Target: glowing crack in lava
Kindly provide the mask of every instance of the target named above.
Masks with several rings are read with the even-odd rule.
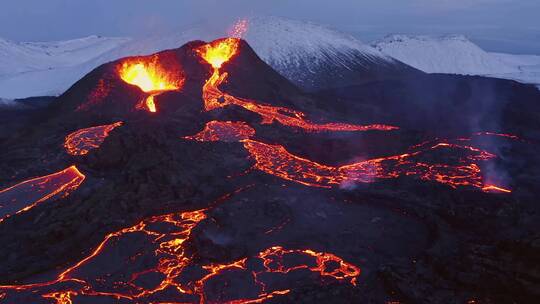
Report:
[[[338,131],[363,131],[374,130],[389,131],[397,129],[397,127],[379,124],[365,125],[359,125],[343,123],[326,123],[320,124],[312,122],[306,119],[306,115],[302,112],[283,107],[279,107],[268,105],[264,105],[253,100],[238,98],[221,91],[219,87],[226,79],[229,74],[220,72],[220,67],[238,53],[239,40],[235,38],[227,38],[212,42],[203,46],[196,50],[205,61],[213,66],[213,73],[203,86],[203,97],[205,110],[209,111],[230,105],[236,105],[262,116],[262,124],[272,124],[274,121],[286,126],[300,128],[309,132]]]
[[[6,189],[0,191],[0,222],[13,215],[21,213],[31,209],[40,203],[56,197],[65,197],[78,188],[86,178],[74,165],[61,171],[48,175],[27,180]]]
[[[225,121],[227,122],[213,121],[209,121],[205,126],[204,130],[194,136],[189,136],[183,137],[186,139],[200,141],[200,142],[213,141],[236,142],[245,139],[247,139],[255,135],[255,130],[244,122],[238,121],[240,122]]]
[[[201,141],[223,141],[237,138],[244,146],[255,161],[255,168],[274,176],[308,186],[328,188],[338,186],[345,186],[355,183],[370,183],[377,180],[395,178],[402,176],[415,176],[422,180],[436,181],[454,188],[461,186],[472,186],[487,192],[512,192],[499,186],[484,185],[481,169],[477,162],[489,160],[495,158],[494,154],[474,147],[446,142],[440,142],[435,144],[416,146],[416,150],[404,154],[367,160],[338,167],[325,165],[294,155],[286,150],[283,146],[269,144],[250,139],[254,134],[255,130],[244,124],[227,122],[211,121],[206,125],[205,129],[198,134],[184,138]],[[446,163],[434,163],[433,159],[448,159]],[[450,151],[454,155],[449,158],[447,155]],[[236,133],[236,137],[230,135]]]
[[[73,155],[86,155],[90,150],[98,148],[108,136],[111,131],[116,128],[122,125],[122,122],[117,122],[112,124],[92,127],[81,129],[69,134],[65,139],[64,146],[66,149],[68,154]]]
[[[207,218],[206,209],[188,212],[169,214],[151,217],[140,222],[135,225],[107,235],[94,251],[71,267],[63,271],[53,280],[49,282],[20,285],[0,286],[0,291],[11,301],[35,302],[39,299],[55,299],[57,304],[72,303],[77,299],[95,301],[114,300],[126,303],[257,303],[286,294],[302,282],[317,277],[322,281],[334,281],[355,285],[361,272],[359,268],[330,253],[318,252],[308,249],[286,249],[280,246],[275,246],[262,251],[253,256],[221,264],[198,264],[193,253],[185,246],[192,234],[192,230],[203,220]],[[234,284],[240,284],[242,292],[235,291]],[[294,279],[286,281],[289,274]]]
[[[122,63],[119,69],[119,72],[121,79],[130,84],[138,86],[143,91],[150,95],[138,105],[137,108],[145,108],[151,112],[156,112],[155,97],[163,92],[168,91],[179,90],[183,85],[185,80],[183,75],[178,72],[170,72],[159,64],[158,55],[155,55],[149,58],[130,59]]]

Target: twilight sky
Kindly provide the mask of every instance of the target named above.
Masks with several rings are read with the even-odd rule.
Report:
[[[163,31],[180,30],[195,24],[210,23],[218,25],[242,17],[258,15],[273,15],[317,22],[354,34],[364,41],[369,41],[391,33],[418,34],[465,34],[486,49],[519,53],[540,53],[540,0],[534,0],[293,0],[86,0],[2,0],[0,7],[0,37],[18,41],[40,41],[70,39],[95,34],[106,36],[136,36],[156,34]]]

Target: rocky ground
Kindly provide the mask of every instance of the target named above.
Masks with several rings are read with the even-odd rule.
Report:
[[[536,153],[540,147],[538,122],[540,93],[531,87],[507,81],[455,76],[423,75],[424,79],[336,89],[307,96],[261,61],[244,42],[238,55],[225,66],[230,78],[221,90],[237,95],[302,110],[315,120],[357,123],[385,123],[400,126],[400,130],[388,132],[379,131],[328,133],[311,133],[277,124],[261,124],[257,114],[235,106],[204,113],[200,88],[211,73],[192,50],[203,42],[193,42],[164,56],[181,64],[187,77],[182,91],[162,93],[157,114],[133,109],[144,93],[118,79],[114,63],[106,64],[89,74],[23,127],[19,126],[0,143],[0,188],[5,188],[29,177],[45,175],[75,164],[87,177],[83,184],[69,196],[49,201],[0,223],[0,283],[4,285],[46,282],[93,252],[107,235],[156,216],[204,209],[205,217],[193,227],[182,246],[182,256],[189,256],[190,268],[174,279],[194,283],[205,265],[223,265],[247,258],[247,268],[257,273],[256,256],[272,246],[332,254],[361,269],[356,284],[300,269],[286,276],[269,279],[270,285],[290,292],[263,300],[269,303],[497,303],[531,303],[540,296],[540,224],[537,204],[540,158]],[[499,156],[489,166],[503,178],[512,193],[486,193],[472,187],[453,188],[433,181],[423,181],[411,176],[329,189],[306,186],[255,170],[255,161],[240,142],[197,142],[181,138],[198,132],[211,120],[240,120],[255,128],[257,141],[281,144],[294,154],[328,165],[340,165],[359,160],[403,153],[408,147],[429,139],[467,136],[476,131],[497,131],[514,133],[522,139],[497,138],[478,143]],[[126,236],[77,275],[95,278],[93,289],[119,293],[129,276],[151,261],[126,263],[145,252],[142,243],[149,235]],[[261,297],[247,281],[250,273],[230,272],[204,283],[206,301],[220,302]],[[63,147],[64,137],[77,129],[123,120],[124,125],[112,131],[100,147],[83,156],[68,156]],[[72,281],[18,290],[0,286],[0,297],[5,303],[51,301],[58,298],[35,296],[78,289]],[[198,302],[195,295],[176,297],[167,289],[153,297],[125,298],[101,294],[73,295],[73,303],[133,303],[173,301]],[[111,89],[106,97],[84,111],[77,111],[103,78]],[[160,280],[153,278],[139,284],[148,290]],[[431,84],[423,94],[420,82]],[[420,100],[439,100],[437,106]],[[173,233],[167,228],[160,228],[160,233]],[[113,261],[127,264],[121,269]],[[107,279],[119,277],[114,285]]]

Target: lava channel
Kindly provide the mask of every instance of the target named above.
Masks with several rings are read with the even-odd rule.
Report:
[[[64,146],[68,154],[73,155],[86,155],[90,150],[98,148],[108,136],[111,131],[116,128],[122,125],[122,122],[118,122],[111,124],[92,127],[81,129],[69,134],[65,139]]]
[[[64,270],[53,281],[21,285],[10,285],[0,286],[0,292],[4,294],[4,298],[14,302],[36,303],[45,299],[54,299],[57,304],[72,303],[77,299],[85,299],[91,302],[107,300],[123,303],[258,303],[287,294],[307,281],[318,277],[319,283],[340,281],[344,284],[356,285],[361,269],[333,254],[306,249],[289,249],[279,246],[273,246],[254,255],[226,263],[201,265],[196,262],[195,255],[187,249],[186,242],[190,239],[193,229],[203,220],[207,218],[206,209],[151,217],[132,226],[110,234],[87,256],[71,267]]]
[[[200,133],[184,138],[201,141],[229,141],[234,138],[241,142],[255,161],[255,168],[271,175],[308,186],[328,188],[335,187],[346,187],[351,186],[355,183],[370,183],[378,180],[396,178],[403,176],[415,176],[421,180],[433,181],[447,185],[454,188],[461,186],[470,186],[478,188],[486,192],[512,192],[499,186],[484,185],[481,168],[476,162],[491,160],[497,156],[475,147],[445,142],[441,142],[434,144],[416,146],[418,150],[403,154],[367,160],[337,167],[321,164],[295,155],[289,152],[281,145],[273,145],[250,139],[255,134],[255,130],[243,123],[210,121]],[[423,159],[446,158],[449,152],[452,156],[448,163],[435,163]]]
[[[264,105],[254,100],[238,98],[223,92],[218,88],[226,79],[229,74],[219,72],[222,65],[238,53],[239,39],[235,38],[226,38],[206,44],[196,50],[203,59],[213,67],[213,73],[203,86],[203,97],[205,110],[209,111],[230,105],[236,105],[262,116],[262,124],[272,124],[274,121],[286,126],[300,128],[309,132],[340,131],[365,131],[372,130],[389,131],[398,129],[397,127],[381,124],[363,125],[359,125],[343,123],[328,123],[320,124],[312,122],[306,119],[306,115],[302,112],[283,107],[279,107],[268,105]]]
[[[34,178],[17,184],[6,189],[0,191],[0,222],[13,215],[27,211],[39,204],[50,199],[57,197],[65,197],[78,188],[86,178],[74,165],[63,170],[46,176]]]
[[[160,94],[167,91],[173,91],[181,89],[186,79],[180,69],[176,68],[171,71],[161,65],[159,61],[159,55],[154,55],[149,57],[139,57],[135,59],[129,59],[123,62],[118,69],[121,79],[130,84],[138,86],[141,90],[149,94],[149,95],[136,106],[140,109],[146,109],[150,112],[157,112],[155,97]]]

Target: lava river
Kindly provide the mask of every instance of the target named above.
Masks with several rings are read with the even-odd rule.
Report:
[[[255,168],[262,171],[275,176],[309,186],[329,188],[335,186],[351,186],[355,183],[369,183],[384,179],[397,178],[401,176],[415,176],[422,180],[436,181],[454,188],[461,186],[470,186],[479,188],[485,191],[509,192],[511,191],[497,186],[484,184],[481,170],[477,162],[493,159],[495,155],[486,151],[470,146],[447,142],[440,142],[429,145],[421,145],[412,148],[410,153],[367,160],[338,167],[325,165],[294,155],[286,150],[283,146],[269,144],[251,139],[255,134],[255,130],[245,123],[241,122],[230,122],[210,121],[200,133],[184,138],[199,141],[241,141],[255,162]],[[445,155],[449,152],[460,157],[456,160],[450,160],[446,163],[434,163],[425,159],[434,159],[424,155],[437,154]]]

